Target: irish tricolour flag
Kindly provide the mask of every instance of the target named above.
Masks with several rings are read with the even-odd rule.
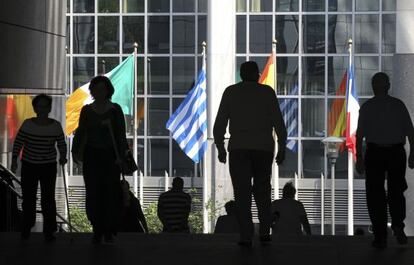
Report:
[[[346,145],[348,149],[352,152],[354,159],[356,158],[356,133],[358,121],[360,107],[358,102],[358,98],[356,89],[354,76],[353,65],[350,63],[347,76],[347,88],[346,97],[347,107],[346,105],[347,113],[346,139]]]

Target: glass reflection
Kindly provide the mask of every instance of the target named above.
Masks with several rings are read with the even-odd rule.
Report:
[[[193,0],[174,0],[173,3],[173,12],[194,12],[195,10],[195,1]]]
[[[169,53],[169,16],[149,16],[148,19],[148,49],[149,53]]]
[[[148,6],[148,12],[169,12],[170,10],[170,0],[151,0],[147,2]]]
[[[90,16],[74,16],[73,19],[73,53],[78,54],[83,54],[94,53],[94,46],[95,34],[94,27],[95,23],[94,21],[94,17]]]
[[[277,95],[297,95],[298,93],[298,57],[280,57],[280,56],[276,58],[277,66]]]
[[[73,88],[74,90],[87,83],[91,80],[94,75],[94,58],[92,57],[74,57],[73,60]]]
[[[392,14],[394,15],[383,15],[382,18],[382,53],[395,53],[396,37],[396,31],[395,33],[396,25],[396,15]]]
[[[97,60],[98,66],[98,74],[105,74],[109,72],[113,69],[118,65],[119,65],[119,58],[117,57],[98,57],[98,62]]]
[[[194,37],[195,37],[195,16],[173,16],[173,53],[194,53],[195,51]]]
[[[202,42],[205,41],[206,43],[207,39],[207,16],[203,15],[199,15],[198,18],[198,39],[197,43],[198,47],[198,53],[201,54],[202,52]]]
[[[144,8],[145,0],[123,0],[123,5],[122,3],[123,8],[123,12],[128,13],[140,13],[144,12]]]
[[[303,1],[303,11],[325,11],[325,1],[306,0],[301,0]]]
[[[156,176],[161,177],[165,176],[165,173],[169,171],[169,139],[147,139],[147,155],[148,159],[147,162],[148,172],[147,170],[149,176]]]
[[[328,1],[329,9],[329,11],[335,12],[339,11],[340,12],[348,12],[352,11],[352,1],[354,0],[335,0],[333,1]]]
[[[395,11],[396,9],[396,0],[383,0],[382,3],[382,9],[385,11]]]
[[[173,74],[173,94],[186,94],[190,91],[194,84],[195,78],[195,62],[193,57],[173,57],[172,76]]]
[[[376,15],[355,15],[355,38],[354,45],[356,53],[379,53],[379,23],[378,21],[380,16]]]
[[[298,22],[299,17],[295,15],[277,15],[276,18],[276,25],[275,27],[277,43],[276,49],[278,54],[281,53],[298,53],[298,35],[299,25],[298,27],[299,20]]]
[[[198,12],[205,12],[203,13],[207,12],[207,0],[198,0]]]
[[[356,11],[378,11],[379,9],[379,0],[354,0],[356,1],[355,3],[356,7]]]
[[[247,7],[246,3],[247,3],[246,1],[248,0],[236,0],[236,12],[246,12],[246,5]]]
[[[253,12],[268,12],[272,11],[272,1],[266,0],[249,0],[250,2],[250,11]]]
[[[299,141],[295,140],[288,139],[288,143],[289,145],[295,147],[291,150],[288,146],[286,149],[285,160],[282,165],[279,165],[279,177],[282,178],[294,178],[296,172],[297,175],[298,173],[298,152],[297,150],[298,142]]]
[[[324,99],[306,98],[302,98],[302,132],[304,137],[325,137],[325,121],[324,123],[325,112]]]
[[[304,38],[303,43],[304,41],[304,53],[325,53],[325,16],[321,15],[304,15],[303,18],[303,34]]]
[[[355,77],[358,95],[372,95],[373,93],[371,87],[371,79],[374,74],[379,71],[379,60],[378,56],[355,56],[355,65],[354,63],[355,71]]]
[[[169,94],[169,58],[163,57],[153,57],[148,59],[147,65],[148,69],[148,94]]]
[[[325,84],[325,57],[302,57],[302,94],[307,95],[323,95],[325,90],[324,86]]]
[[[169,98],[148,98],[148,135],[153,136],[167,136],[170,132],[164,127],[169,117]]]
[[[119,53],[119,17],[98,17],[98,53]]]
[[[287,131],[288,138],[293,137],[297,137],[298,135],[298,123],[299,125],[298,116],[298,99],[296,98],[279,98],[279,105]],[[293,151],[297,152],[297,144],[296,140],[295,142],[288,140],[287,144],[287,148]],[[297,90],[297,85],[296,88]]]
[[[321,173],[324,172],[324,147],[320,140],[308,140],[302,142],[302,164],[303,162],[302,176],[305,178],[320,178]]]
[[[94,11],[95,0],[73,0],[73,11],[76,13],[93,13]]]
[[[135,41],[138,45],[138,53],[144,53],[144,16],[124,16],[123,19],[123,53],[132,53],[134,50],[134,45]]]
[[[272,43],[271,44],[272,38],[272,16],[253,15],[255,16],[250,16],[250,37],[249,35],[250,52],[255,53],[271,53]]]
[[[348,40],[352,35],[352,15],[328,15],[328,53],[348,53]]]
[[[276,4],[275,2],[277,12],[297,12],[299,9],[299,0],[276,0]]]
[[[393,88],[393,73],[394,69],[393,64],[393,57],[391,56],[382,56],[382,61],[381,65],[382,65],[381,71],[387,73],[387,74],[389,77],[391,85],[391,91]]]
[[[328,57],[328,94],[331,95],[340,95],[344,96],[346,92],[341,92],[340,89],[340,85],[348,68],[349,62],[349,57],[345,56],[340,56],[342,57]]]
[[[145,105],[144,98],[138,98],[137,101],[137,109],[136,113],[137,121],[137,135],[141,136],[144,135],[144,125],[145,109]],[[126,125],[127,135],[133,136],[134,124],[134,117],[130,115],[125,115],[126,121]]]
[[[115,13],[119,12],[119,0],[99,0],[98,3],[98,12],[102,13],[106,13],[115,12]]]
[[[246,16],[242,15],[238,15],[236,19],[236,53],[245,53],[246,51]]]

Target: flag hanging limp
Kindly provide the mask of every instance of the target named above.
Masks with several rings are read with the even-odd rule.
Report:
[[[134,87],[134,57],[132,53],[128,58],[108,73],[104,75],[109,78],[115,89],[114,93],[111,101],[120,105],[125,115],[131,115],[132,111]],[[68,135],[74,132],[78,126],[80,111],[84,105],[92,103],[93,99],[89,90],[89,82],[74,91],[66,101],[66,134]]]
[[[352,152],[354,159],[356,159],[356,132],[358,123],[359,113],[360,106],[359,106],[357,93],[355,84],[353,66],[354,65],[350,64],[348,69],[347,80],[347,90],[346,95],[347,107],[346,105],[347,112],[347,116],[346,139],[346,145],[348,149]]]
[[[197,82],[187,95],[183,102],[180,105],[167,122],[166,127],[171,132],[173,137],[184,152],[184,153],[196,163],[200,162],[207,148],[207,130],[206,87],[206,77],[205,66],[204,64],[199,74]]]

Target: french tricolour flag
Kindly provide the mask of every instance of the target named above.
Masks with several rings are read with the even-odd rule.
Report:
[[[346,139],[346,146],[353,154],[354,160],[356,157],[356,133],[359,115],[359,111],[360,107],[358,102],[358,98],[356,89],[354,75],[353,66],[351,63],[349,66],[347,78],[347,88],[346,97],[347,107],[346,105],[347,113]]]

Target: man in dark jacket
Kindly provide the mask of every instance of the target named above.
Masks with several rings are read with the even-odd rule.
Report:
[[[229,122],[230,139],[228,144],[230,173],[234,191],[241,238],[239,244],[243,246],[251,246],[254,232],[251,209],[251,195],[253,194],[258,208],[260,225],[260,238],[263,243],[271,240],[270,233],[271,218],[270,214],[271,196],[271,187],[270,183],[273,157],[274,157],[274,143],[273,132],[276,131],[278,142],[278,153],[275,160],[280,165],[284,159],[287,134],[286,129],[275,92],[270,86],[259,84],[259,72],[257,64],[251,61],[241,64],[240,75],[243,81],[234,85],[227,87],[223,94],[215,122],[213,131],[216,146],[218,150],[218,160],[226,164],[227,154],[224,144],[224,136]],[[253,177],[253,187],[250,181]]]
[[[356,138],[357,158],[356,169],[361,174],[366,170],[366,193],[368,210],[372,225],[375,238],[371,245],[377,248],[385,248],[387,244],[387,203],[391,214],[393,232],[399,244],[407,244],[407,238],[404,232],[404,221],[406,214],[406,206],[404,192],[407,188],[405,174],[407,159],[404,147],[407,136],[410,144],[410,154],[408,160],[408,166],[414,169],[414,128],[408,110],[402,101],[388,95],[390,84],[388,76],[381,72],[375,74],[372,78],[373,97],[363,104],[360,110]],[[366,151],[364,157],[362,151],[362,142],[365,137]],[[384,188],[385,177],[387,180],[387,194]]]

